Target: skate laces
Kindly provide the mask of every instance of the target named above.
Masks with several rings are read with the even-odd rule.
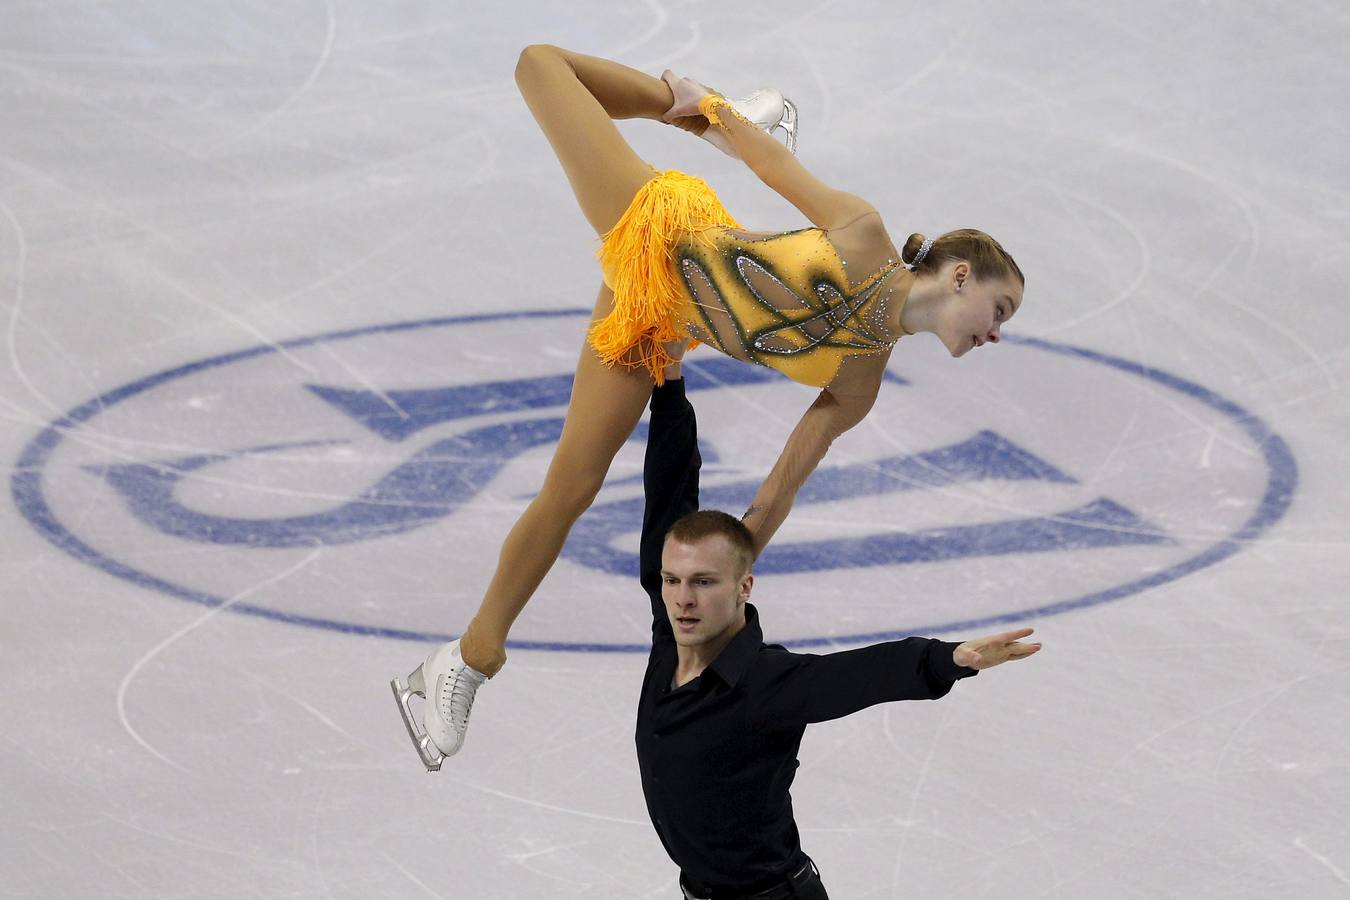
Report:
[[[437,710],[456,731],[462,733],[467,724],[476,692],[481,683],[466,666],[445,677],[438,695]]]

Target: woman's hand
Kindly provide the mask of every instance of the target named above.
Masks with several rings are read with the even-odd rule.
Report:
[[[715,91],[691,79],[676,76],[671,70],[665,70],[661,77],[671,89],[674,99],[671,107],[662,117],[662,121],[671,124],[679,124],[676,120],[693,117],[703,118],[699,110],[699,102],[707,95]]]

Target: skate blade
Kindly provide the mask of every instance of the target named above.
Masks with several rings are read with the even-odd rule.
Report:
[[[391,687],[399,707],[399,712],[412,743],[428,772],[439,771],[445,757],[426,734],[419,721],[410,708],[410,701],[413,696],[422,696],[425,700],[425,692],[403,684],[400,678],[396,677],[391,680]],[[419,680],[411,676],[409,680],[415,684]],[[415,675],[421,675],[420,666]]]
[[[798,111],[796,105],[784,97],[784,115],[775,128],[782,128],[786,136],[786,147],[794,156],[796,153],[798,122]]]

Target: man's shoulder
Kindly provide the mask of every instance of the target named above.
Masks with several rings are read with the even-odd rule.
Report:
[[[754,667],[758,675],[771,676],[796,668],[808,660],[814,658],[813,654],[802,653],[793,651],[782,645],[765,643],[761,645],[755,657]]]

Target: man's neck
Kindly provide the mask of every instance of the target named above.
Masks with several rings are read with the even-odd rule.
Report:
[[[731,641],[747,625],[743,616],[739,622],[731,626],[711,641],[694,646],[677,645],[677,664],[674,678],[676,686],[682,686],[700,675],[707,667],[713,663]]]

